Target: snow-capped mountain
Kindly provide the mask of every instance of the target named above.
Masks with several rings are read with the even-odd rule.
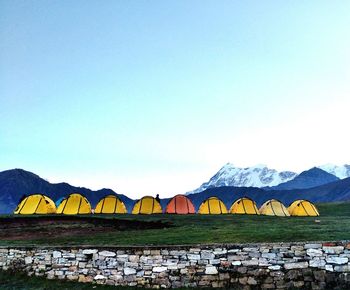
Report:
[[[343,165],[339,166],[332,164],[325,164],[327,165],[318,166],[318,168],[319,168],[341,179],[342,179],[350,177],[350,165]]]
[[[246,168],[242,168],[236,167],[233,164],[227,163],[207,182],[202,184],[199,188],[193,191],[186,193],[188,194],[195,193],[203,191],[208,188],[225,186],[248,187],[260,187],[275,186],[281,183],[291,180],[297,176],[297,173],[289,171],[285,171],[279,172],[274,169],[270,169],[264,165],[259,165],[251,167]]]

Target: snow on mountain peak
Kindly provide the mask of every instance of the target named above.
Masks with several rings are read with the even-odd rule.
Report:
[[[340,166],[332,164],[324,164],[326,165],[319,166],[317,167],[329,173],[334,175],[339,178],[342,179],[350,177],[350,165],[342,165]]]
[[[187,194],[201,192],[208,188],[224,186],[249,187],[258,187],[275,186],[279,184],[290,180],[294,178],[297,174],[293,172],[287,171],[279,172],[274,169],[269,169],[266,165],[260,164],[250,167],[245,168],[235,167],[232,163],[227,163],[207,182],[202,184],[199,188]]]

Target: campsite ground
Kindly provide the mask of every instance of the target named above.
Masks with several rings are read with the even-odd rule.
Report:
[[[198,244],[229,243],[264,242],[336,240],[350,240],[350,203],[332,203],[328,204],[318,204],[321,217],[279,217],[236,215],[189,215],[185,216],[165,215],[98,215],[64,217],[60,216],[4,216],[0,217],[0,245],[50,245],[54,246],[69,245],[99,245],[104,246],[123,245],[127,246],[135,245]]]

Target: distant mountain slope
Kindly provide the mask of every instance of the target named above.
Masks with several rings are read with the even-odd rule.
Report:
[[[317,167],[341,179],[347,178],[350,177],[350,165],[343,165],[339,166],[332,164],[328,164],[320,166]]]
[[[188,196],[193,202],[197,210],[202,201],[211,196],[216,196],[223,200],[227,207],[229,208],[234,201],[240,197],[247,196],[251,198],[257,202],[258,206],[260,206],[267,200],[274,198],[280,200],[287,206],[296,199],[306,199],[315,202],[325,202],[346,201],[350,201],[350,178],[345,178],[347,179],[340,180],[316,187],[308,189],[280,190],[265,190],[260,188],[250,187],[220,187],[208,189],[202,192],[188,195]]]
[[[234,165],[228,163],[220,169],[209,181],[204,183],[197,189],[186,194],[194,193],[201,192],[209,188],[225,186],[248,187],[259,187],[274,186],[292,179],[297,175],[296,173],[289,171],[278,172],[278,170],[270,169],[264,165],[260,165],[252,167],[244,168],[235,167]]]
[[[286,182],[270,188],[271,189],[278,190],[301,189],[311,188],[339,180],[339,178],[321,169],[314,167],[309,170],[305,171],[304,171],[291,180]]]
[[[33,173],[20,169],[14,169],[0,172],[0,213],[12,213],[17,205],[20,198],[25,194],[42,193],[47,195],[55,201],[60,198],[74,192],[80,193],[86,196],[94,207],[100,198],[107,194],[114,194],[114,191],[110,189],[103,189],[95,191],[82,187],[75,187],[65,183],[52,184]],[[124,195],[119,195],[129,209],[133,205],[134,201]]]

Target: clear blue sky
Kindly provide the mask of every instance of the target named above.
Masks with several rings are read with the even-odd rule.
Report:
[[[32,171],[53,182],[67,181],[73,184],[95,188],[108,187],[132,197],[157,193],[166,196],[194,189],[207,179],[228,161],[241,167],[264,163],[275,169],[303,170],[315,165],[331,162],[341,164],[350,162],[349,112],[350,108],[350,1],[85,1],[32,1],[0,0],[0,169],[21,168]]]

